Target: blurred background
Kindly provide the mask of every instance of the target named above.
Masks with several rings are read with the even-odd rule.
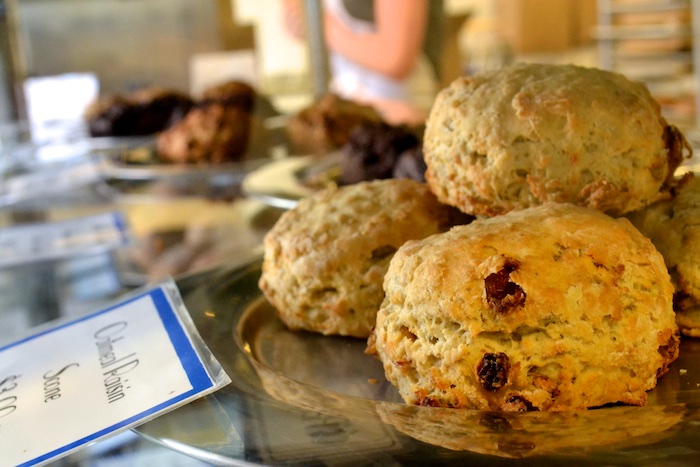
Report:
[[[311,100],[309,44],[291,38],[283,26],[282,2],[275,0],[3,0],[0,5],[0,45],[2,52],[0,75],[0,120],[26,117],[27,104],[22,84],[29,78],[74,73],[95,73],[101,93],[120,92],[148,85],[172,87],[195,93],[214,79],[242,76],[250,80],[284,112],[296,111]],[[648,83],[674,118],[695,118],[695,82],[693,48],[693,2],[678,0],[575,0],[554,2],[542,0],[446,0],[442,82],[448,82],[456,76],[515,60],[527,60],[571,62],[617,70]]]

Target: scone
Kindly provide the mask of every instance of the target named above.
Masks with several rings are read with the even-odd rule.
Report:
[[[630,214],[629,218],[636,227],[652,241],[664,258],[675,288],[674,305],[677,323],[682,334],[691,337],[700,337],[700,178],[690,175],[685,177],[675,190],[675,195],[672,200],[660,202],[640,211]]]
[[[277,310],[282,321],[291,329],[307,330],[329,335],[334,334],[366,338],[374,324],[376,313],[383,298],[382,281],[392,255],[407,240],[421,238],[445,230],[463,218],[457,209],[440,204],[423,183],[410,180],[387,179],[322,190],[301,200],[295,208],[285,212],[264,238],[264,257],[259,285],[267,299]]]
[[[407,242],[392,258],[384,283],[386,297],[378,313],[368,350],[377,352],[387,376],[408,404],[510,411],[558,411],[584,409],[611,403],[644,405],[649,391],[678,355],[679,337],[672,306],[673,287],[662,258],[651,242],[625,219],[615,220],[602,212],[569,204],[547,204],[476,221],[418,241]]]
[[[689,146],[680,132],[663,119],[659,106],[645,86],[612,72],[569,65],[520,64],[459,78],[439,93],[426,123],[424,152],[427,168],[426,179],[431,189],[442,202],[456,206],[469,214],[491,216],[548,202],[567,202],[619,215],[639,209],[666,196],[668,184]]]

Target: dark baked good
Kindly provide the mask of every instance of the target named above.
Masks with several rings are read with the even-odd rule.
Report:
[[[301,154],[307,153],[318,154],[323,154],[342,147],[349,139],[351,133],[355,127],[364,122],[378,122],[382,121],[380,114],[371,106],[344,99],[332,93],[328,93],[315,101],[309,106],[290,117],[285,126],[285,132],[287,136],[289,148],[292,153]]]
[[[146,88],[127,94],[119,94],[103,96],[86,109],[85,118],[90,135],[95,137],[134,136],[154,134],[168,127],[183,117],[193,105],[193,100],[185,94],[172,90],[157,88]]]
[[[662,117],[659,106],[644,84],[632,81],[617,73],[571,65],[533,64],[519,63],[504,68],[459,78],[439,93],[427,121],[424,148],[427,183],[442,202],[456,206],[470,214],[491,216],[548,202],[568,202],[619,215],[637,210],[666,197],[676,168],[689,148],[682,134]]]
[[[204,90],[201,97],[201,101],[214,101],[237,107],[247,112],[252,113],[254,109],[256,95],[257,95],[255,88],[246,82],[236,80],[232,80],[216,85],[212,86]]]
[[[241,160],[246,153],[249,138],[251,117],[250,113],[238,107],[215,101],[209,101],[197,105],[186,115],[184,119],[159,134],[157,140],[157,152],[162,161],[177,163],[209,163],[216,164]]]
[[[425,174],[427,167],[425,163],[422,146],[417,146],[401,153],[396,162],[392,174],[392,178],[404,178],[413,179],[418,181],[425,182]]]
[[[391,125],[385,122],[364,122],[355,127],[351,133],[348,142],[341,148],[341,168],[340,183],[348,184],[371,180],[392,178],[396,164],[403,153],[421,147],[421,141],[416,131],[408,127]]]
[[[678,355],[679,335],[672,304],[673,287],[661,254],[626,218],[615,219],[597,210],[566,204],[550,203],[479,220],[421,240],[408,241],[394,254],[384,280],[385,298],[378,313],[369,349],[378,353],[388,377],[408,404],[507,411],[557,411],[586,409],[612,403],[644,405],[648,394]]]

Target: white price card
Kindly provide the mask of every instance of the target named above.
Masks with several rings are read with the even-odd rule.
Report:
[[[29,466],[47,463],[100,439],[128,429],[222,387],[231,381],[197,333],[174,282],[168,280],[154,288],[134,295],[114,306],[75,320],[52,325],[12,344],[0,348],[0,466]]]
[[[128,245],[132,239],[124,214],[115,211],[62,221],[46,223],[37,223],[14,226],[0,229],[0,268],[40,261],[54,260],[83,255],[100,253]]]

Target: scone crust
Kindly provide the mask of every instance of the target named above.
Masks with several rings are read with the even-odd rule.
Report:
[[[629,214],[629,218],[636,227],[652,241],[664,258],[670,273],[675,290],[674,306],[678,325],[682,334],[691,337],[700,337],[700,178],[695,175],[689,174],[676,187],[674,197],[670,200],[657,203],[640,211]]]
[[[283,215],[264,238],[264,258],[259,286],[270,303],[278,310],[280,318],[290,329],[301,329],[327,334],[367,337],[374,324],[376,313],[383,298],[382,282],[391,257],[406,240],[426,237],[449,228],[457,210],[438,202],[425,184],[410,180],[390,179],[363,183],[323,190],[301,200],[297,206]]]
[[[664,183],[680,161],[680,156],[669,149],[677,135],[661,116],[660,107],[643,84],[631,81],[619,74],[601,70],[570,65],[553,65],[520,63],[503,69],[459,78],[438,94],[427,123],[424,148],[427,167],[426,180],[440,200],[475,215],[494,215],[547,202],[566,202],[593,208],[616,215],[639,209],[663,197]]]
[[[562,411],[600,406],[609,403],[644,405],[647,393],[678,355],[679,336],[672,307],[673,288],[661,254],[625,219],[614,219],[598,211],[567,204],[548,204],[478,221],[417,241],[408,242],[394,255],[384,281],[385,296],[369,346],[381,359],[387,376],[408,404],[513,411],[536,410]]]

